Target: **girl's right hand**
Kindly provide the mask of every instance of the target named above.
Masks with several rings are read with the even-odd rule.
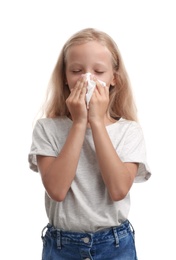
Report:
[[[85,98],[87,89],[87,82],[84,77],[81,77],[77,82],[74,88],[71,89],[71,92],[69,96],[66,101],[67,106],[71,115],[71,119],[76,123],[83,123],[87,124],[87,111]]]

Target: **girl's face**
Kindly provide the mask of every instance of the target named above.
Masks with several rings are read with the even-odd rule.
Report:
[[[96,41],[92,41],[79,45],[75,45],[69,48],[66,55],[66,82],[68,85],[70,89],[72,89],[82,74],[89,72],[93,75],[98,79],[105,82],[107,86],[114,85],[114,76],[112,62],[112,56],[109,50],[104,46],[98,42]]]

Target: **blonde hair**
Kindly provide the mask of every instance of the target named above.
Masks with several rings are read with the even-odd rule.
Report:
[[[128,120],[132,120],[137,121],[137,114],[136,107],[134,101],[128,76],[120,54],[120,52],[116,44],[112,38],[107,34],[101,31],[97,30],[93,28],[86,28],[76,33],[71,37],[68,40],[63,47],[61,51],[57,62],[53,72],[51,78],[47,93],[46,98],[43,109],[43,114],[47,117],[53,118],[60,116],[68,116],[69,112],[65,102],[70,92],[68,86],[65,84],[66,80],[65,71],[67,50],[72,46],[82,44],[91,41],[96,41],[100,43],[108,48],[112,55],[112,62],[114,71],[115,81],[115,86],[110,86],[109,95],[110,100],[108,108],[109,115],[114,118],[122,117]]]

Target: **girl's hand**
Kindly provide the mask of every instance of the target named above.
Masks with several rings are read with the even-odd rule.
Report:
[[[74,88],[72,89],[70,94],[66,101],[67,106],[71,115],[73,122],[79,123],[83,123],[87,124],[87,111],[85,99],[87,83],[85,79],[82,76],[77,82]]]
[[[107,110],[109,102],[109,89],[106,85],[105,87],[101,85],[101,84],[98,80],[94,78],[95,83],[96,81],[96,86],[94,92],[92,96],[89,104],[88,117],[89,123],[97,121],[104,122],[104,120]]]

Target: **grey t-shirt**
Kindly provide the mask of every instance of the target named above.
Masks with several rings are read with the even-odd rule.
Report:
[[[47,215],[50,223],[56,227],[67,231],[88,232],[93,232],[113,226],[117,226],[127,219],[130,207],[130,193],[123,200],[115,202],[111,200],[106,187],[103,181],[96,158],[95,149],[91,129],[87,128],[83,145],[75,177],[64,201],[62,202],[57,202],[53,200],[45,192],[45,203]],[[121,118],[120,120],[113,124],[106,126],[107,131],[114,147],[118,155],[123,162],[134,162],[139,163],[138,172],[134,182],[141,182],[145,181],[150,177],[151,173],[146,161],[146,157],[145,144],[141,127],[138,123]],[[61,117],[57,118],[47,118],[39,119],[36,124],[33,131],[33,139],[29,156],[29,160],[30,168],[37,172],[38,170],[36,159],[36,155],[51,156],[57,157],[59,154],[65,142],[72,124],[72,121],[66,117]]]

